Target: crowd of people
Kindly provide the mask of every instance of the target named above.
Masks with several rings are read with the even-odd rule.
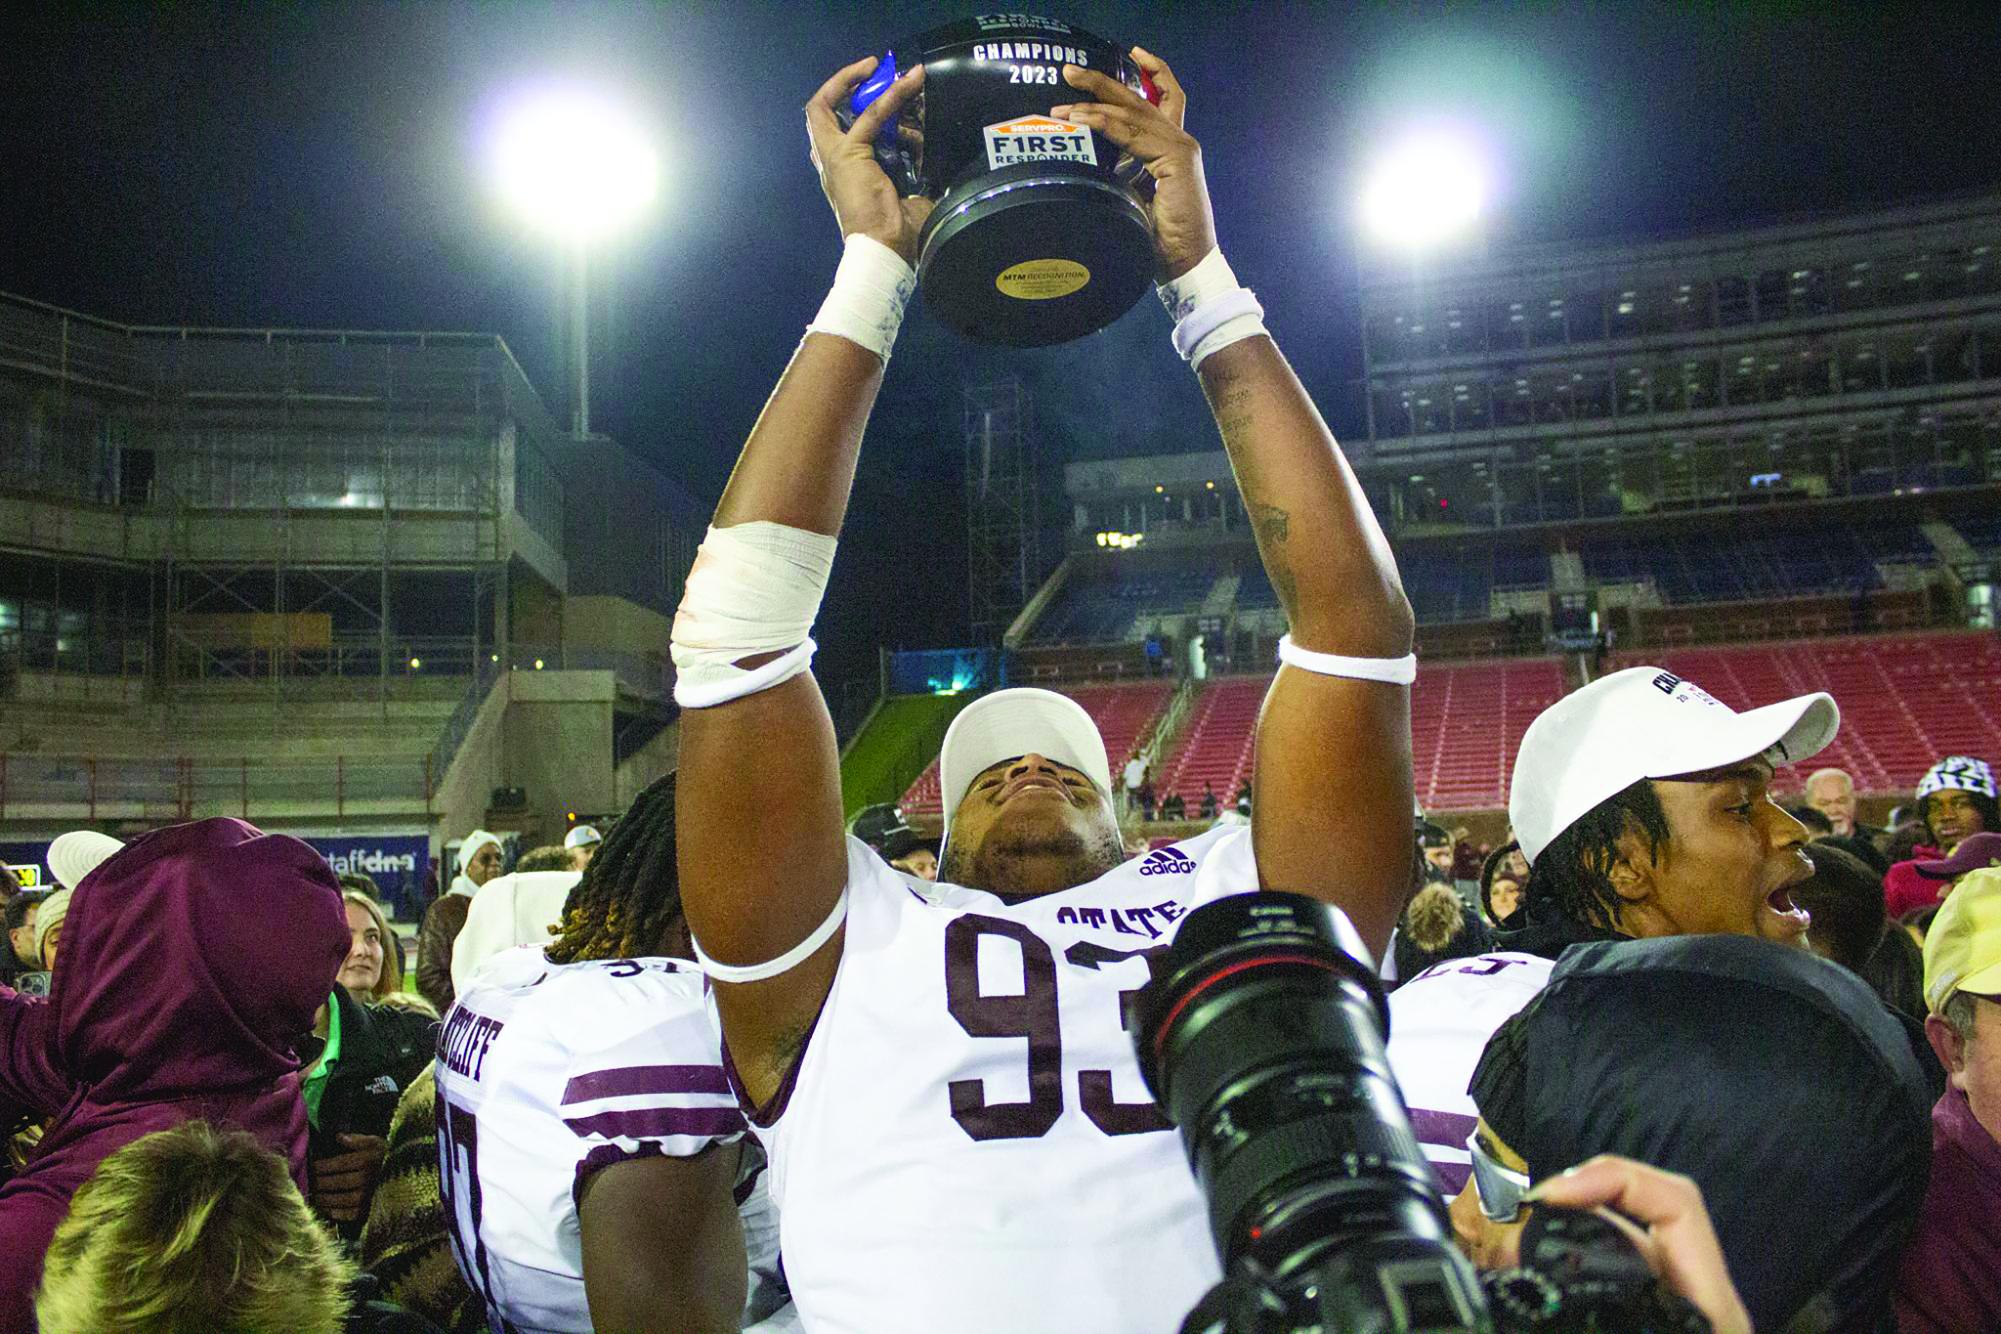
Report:
[[[681,906],[674,774],[643,793],[600,846],[524,853],[506,873],[478,835],[462,861],[480,871],[447,970],[457,990],[445,1017],[403,985],[390,929],[362,877],[336,877],[306,845],[226,819],[172,827],[132,841],[68,834],[49,853],[56,893],[16,892],[7,904],[18,964],[45,963],[59,985],[0,1002],[7,1038],[0,1082],[17,1119],[12,1164],[1,1198],[8,1328],[165,1330],[175,1312],[206,1311],[242,1329],[784,1329],[798,1327],[757,1118],[730,1066]],[[1381,965],[1392,1008],[1389,1054],[1460,1241],[1479,1264],[1508,1265],[1537,1187],[1609,1153],[1695,1183],[1732,1286],[1716,1314],[1759,1328],[1978,1330],[2001,1322],[2001,823],[1989,765],[1947,756],[1925,774],[1899,825],[1859,825],[1852,781],[1838,770],[1815,771],[1791,810],[1770,797],[1773,758],[1811,756],[1837,726],[1825,696],[1735,715],[1687,683],[1641,668],[1602,679],[1551,708],[1525,737],[1511,804],[1515,838],[1485,854],[1421,818],[1410,839],[1413,889]],[[851,822],[849,855],[935,893],[936,849],[889,807]],[[1931,886],[1931,902],[1891,918],[1883,887],[1899,866]],[[1119,856],[1134,867],[1155,853],[1143,840]]]
[[[1055,112],[1102,131],[1150,173],[1162,299],[1215,415],[1291,630],[1257,728],[1258,774],[1230,803],[1205,790],[1201,833],[1153,847],[1144,764],[1115,785],[1102,738],[1076,702],[1042,689],[997,690],[957,715],[939,753],[944,829],[933,843],[888,806],[843,824],[838,752],[809,662],[849,480],[903,307],[923,201],[900,199],[874,157],[875,136],[924,79],[907,70],[856,115],[848,99],[874,61],[837,72],[806,107],[814,158],[847,246],[834,287],[747,443],[687,585],[673,632],[680,762],[612,824],[515,859],[491,831],[468,832],[409,960],[364,877],[341,878],[304,842],[217,817],[120,840],[78,831],[49,849],[56,893],[9,900],[9,988],[0,989],[0,1102],[13,1137],[0,1202],[0,1331],[342,1330],[1172,1331],[1225,1274],[1206,1199],[1134,1053],[1132,1000],[1191,913],[1232,896],[1280,890],[1322,902],[1376,965],[1388,1003],[1387,1056],[1437,1187],[1429,1206],[1471,1263],[1539,1283],[1552,1319],[1571,1289],[1531,1263],[1557,1210],[1603,1208],[1677,1328],[1966,1332],[2001,1328],[2001,815],[1988,762],[1945,756],[1880,829],[1865,826],[1850,777],[1821,769],[1792,810],[1773,794],[1837,734],[1837,702],[1818,693],[1737,713],[1688,680],[1649,666],[1609,673],[1549,707],[1523,737],[1510,786],[1508,839],[1489,850],[1411,811],[1412,620],[1389,549],[1335,444],[1218,250],[1200,158],[1172,70],[1136,49],[1154,97],[1072,66]]]

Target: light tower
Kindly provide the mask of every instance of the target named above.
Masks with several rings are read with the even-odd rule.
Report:
[[[1018,377],[1012,376],[968,387],[964,393],[970,620],[975,643],[999,646],[1007,630],[1033,595],[1041,577],[1039,533],[1039,493],[1031,395]]]
[[[1465,137],[1443,129],[1416,132],[1393,142],[1373,163],[1359,200],[1360,220],[1372,244],[1418,257],[1472,237],[1482,215],[1489,191],[1488,173],[1479,153]]]
[[[526,96],[508,108],[500,119],[493,143],[495,177],[505,201],[531,226],[561,243],[568,255],[570,267],[571,370],[573,393],[572,432],[578,439],[590,435],[588,277],[590,248],[633,222],[654,199],[659,183],[659,162],[635,120],[598,95],[571,87],[554,87]]]

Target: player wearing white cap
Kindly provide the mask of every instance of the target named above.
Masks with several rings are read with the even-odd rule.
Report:
[[[1216,419],[1291,633],[1260,719],[1254,820],[1125,862],[1103,742],[1079,705],[1044,690],[1007,690],[974,702],[955,719],[940,755],[946,829],[939,884],[899,874],[843,829],[836,737],[810,667],[811,637],[866,422],[913,277],[909,263],[929,202],[901,198],[870,155],[873,136],[923,81],[911,70],[842,134],[834,110],[876,62],[842,69],[807,104],[812,154],[847,244],[834,287],[747,442],[689,580],[673,631],[681,736],[680,871],[691,927],[716,994],[735,1079],[770,1155],[788,1279],[809,1328],[874,1334],[1173,1330],[1220,1271],[1201,1202],[1176,1135],[1145,1093],[1124,1021],[1124,1006],[1188,911],[1207,899],[1264,887],[1305,893],[1345,910],[1371,949],[1383,949],[1409,885],[1411,615],[1388,548],[1338,447],[1217,250],[1199,148],[1181,127],[1185,97],[1165,63],[1134,51],[1162,98],[1157,107],[1102,75],[1066,68],[1077,104],[1057,111],[1103,132],[1150,171],[1161,293]]]
[[[1734,933],[1803,946],[1810,916],[1791,899],[1790,888],[1813,874],[1803,852],[1806,829],[1769,797],[1775,766],[1805,761],[1833,740],[1840,716],[1832,697],[1820,692],[1737,713],[1693,683],[1657,667],[1634,667],[1608,675],[1548,707],[1524,733],[1512,779],[1508,812],[1531,873],[1522,893],[1527,926],[1500,935],[1501,953],[1438,965],[1392,992],[1389,1054],[1424,1148],[1450,1192],[1466,1183],[1476,1108],[1465,1090],[1489,1037],[1539,991],[1564,947],[1591,940]]]

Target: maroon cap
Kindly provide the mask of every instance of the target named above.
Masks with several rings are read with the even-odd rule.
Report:
[[[1919,862],[1915,864],[1916,872],[1925,877],[1939,880],[1954,879],[1971,871],[2001,864],[2001,832],[1982,832],[1963,839],[1950,857],[1940,860]]]

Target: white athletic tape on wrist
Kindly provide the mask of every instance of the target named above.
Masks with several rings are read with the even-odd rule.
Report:
[[[807,937],[782,955],[763,963],[747,965],[731,965],[718,962],[704,952],[698,941],[692,941],[697,960],[705,974],[713,980],[728,983],[742,983],[758,981],[781,975],[808,959],[826,943],[844,922],[848,904],[848,894],[845,886],[828,917]]]
[[[859,234],[846,237],[843,257],[837,269],[833,286],[807,331],[835,335],[856,343],[887,362],[908,302],[917,282],[912,267],[886,245]]]
[[[768,689],[809,668],[815,647],[810,635],[829,576],[837,544],[835,538],[764,520],[723,528],[710,527],[693,564],[673,625],[671,652],[676,669],[675,700],[683,708],[708,708]],[[782,656],[751,670],[734,665],[743,658],[775,652]]]
[[[1282,663],[1322,675],[1403,685],[1413,684],[1416,675],[1417,659],[1414,653],[1398,658],[1362,658],[1315,652],[1295,645],[1288,634],[1279,640],[1278,658]]]
[[[1219,249],[1213,249],[1200,263],[1179,278],[1157,285],[1157,293],[1175,324],[1172,339],[1176,351],[1198,372],[1203,361],[1220,349],[1247,338],[1268,334],[1262,322],[1264,310],[1252,291],[1242,287]]]

